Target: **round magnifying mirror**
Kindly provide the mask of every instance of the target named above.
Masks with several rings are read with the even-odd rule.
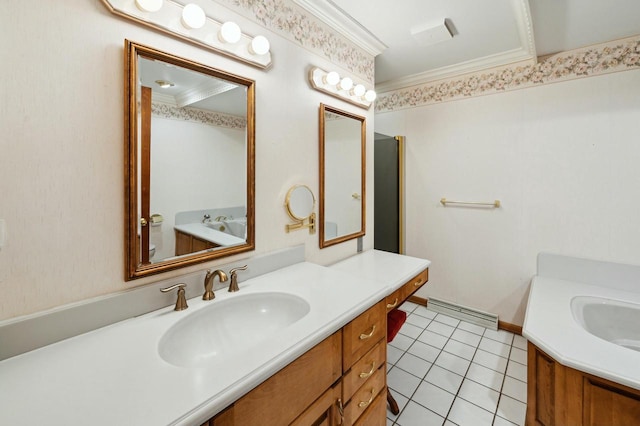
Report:
[[[309,218],[313,213],[315,206],[315,198],[310,188],[305,185],[296,185],[289,189],[286,198],[286,208],[288,213],[294,220],[303,221]]]

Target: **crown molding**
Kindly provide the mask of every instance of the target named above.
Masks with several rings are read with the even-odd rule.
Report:
[[[374,35],[363,26],[352,18],[335,4],[329,0],[291,0],[296,4],[305,10],[310,13],[369,54],[376,56],[381,53],[388,47]]]
[[[533,64],[532,58],[528,51],[521,48],[517,48],[512,50],[467,61],[453,65],[439,68],[405,77],[384,82],[375,86],[376,93],[383,93],[412,86],[419,85],[435,81],[502,66],[519,63],[528,64]]]
[[[376,92],[381,93],[459,76],[470,73],[518,63],[525,65],[535,65],[537,60],[531,15],[528,0],[511,0],[519,36],[520,47],[510,50],[444,67],[439,68],[388,81],[376,85]]]

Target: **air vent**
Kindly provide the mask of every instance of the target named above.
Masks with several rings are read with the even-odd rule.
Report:
[[[498,316],[496,315],[480,311],[434,298],[429,298],[427,305],[428,309],[437,312],[474,324],[494,330],[498,330]]]
[[[425,46],[439,43],[453,38],[453,34],[447,24],[446,18],[436,23],[432,23],[416,27],[410,29],[410,32],[414,39]]]

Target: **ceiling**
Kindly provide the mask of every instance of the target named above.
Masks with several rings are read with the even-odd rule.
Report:
[[[376,91],[380,92],[516,62],[535,62],[537,57],[640,34],[640,0],[494,0],[488,1],[468,0],[293,0],[375,56]],[[446,40],[437,42],[439,33]]]

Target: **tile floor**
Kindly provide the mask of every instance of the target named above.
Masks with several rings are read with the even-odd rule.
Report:
[[[392,342],[388,346],[388,369],[387,382],[401,410],[397,417],[387,410],[387,426],[428,426],[432,425],[459,426],[503,426],[524,425],[526,408],[526,387],[527,373],[526,340],[520,336],[506,331],[494,331],[434,312],[421,305],[407,302],[400,308],[407,312],[407,320]]]

